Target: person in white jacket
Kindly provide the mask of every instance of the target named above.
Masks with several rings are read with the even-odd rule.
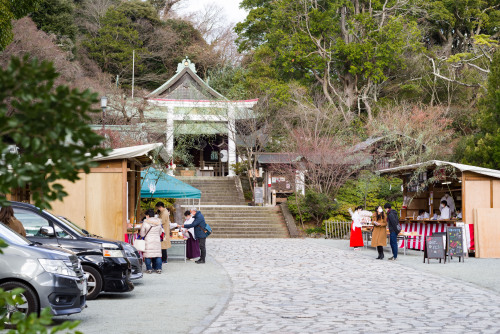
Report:
[[[446,193],[441,199],[441,203],[442,201],[446,201],[447,203],[447,205],[450,211],[450,218],[455,211],[455,203],[453,198],[450,194]]]
[[[350,247],[353,247],[356,251],[359,247],[363,247],[364,245],[361,228],[362,226],[362,218],[363,220],[362,211],[363,207],[361,206],[357,206],[352,214],[351,212],[352,222],[352,228],[350,238]]]
[[[440,211],[441,213],[439,219],[446,220],[451,219],[451,211],[446,200],[442,200],[444,201],[441,201],[441,206]]]
[[[155,213],[153,209],[148,209],[145,213],[146,218],[143,223],[140,232],[140,236],[144,238],[146,246],[143,255],[145,259],[146,269],[146,273],[150,274],[154,270],[160,275],[162,271],[162,260],[161,243],[162,223],[160,219],[155,217]]]

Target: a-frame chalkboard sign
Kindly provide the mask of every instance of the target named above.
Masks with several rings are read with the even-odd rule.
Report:
[[[447,229],[447,252],[450,257],[450,260],[455,256],[459,258],[459,263],[461,260],[465,261],[465,251],[463,243],[464,238],[463,237],[463,228],[461,227],[449,226]]]
[[[424,256],[423,263],[427,259],[428,264],[430,259],[439,259],[440,264],[442,259],[446,264],[446,252],[445,247],[442,235],[437,236],[427,236],[425,239],[424,252]]]

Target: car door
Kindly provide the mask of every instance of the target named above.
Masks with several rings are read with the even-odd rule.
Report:
[[[25,229],[26,233],[26,238],[31,241],[38,242],[42,244],[56,247],[60,247],[55,233],[52,232],[56,231],[53,225],[51,221],[43,216],[39,213],[23,208],[13,207],[14,212],[14,216],[22,223]]]

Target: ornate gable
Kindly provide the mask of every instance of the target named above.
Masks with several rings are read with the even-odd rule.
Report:
[[[206,83],[202,79],[197,76],[195,66],[187,57],[178,65],[176,74],[160,87],[147,96],[151,98],[156,98],[178,100],[227,100],[226,98],[214,90]]]

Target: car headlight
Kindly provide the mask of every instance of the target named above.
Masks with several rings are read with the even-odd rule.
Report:
[[[103,252],[103,256],[106,257],[124,257],[124,255],[122,251],[120,250],[114,250],[104,249]]]
[[[103,256],[106,257],[125,257],[123,252],[117,245],[108,243],[104,243],[103,245],[102,243],[103,251]]]
[[[63,261],[61,260],[45,259],[38,259],[39,262],[44,269],[46,271],[50,273],[57,274],[65,276],[77,277],[76,273],[73,269],[71,264],[67,264]]]

